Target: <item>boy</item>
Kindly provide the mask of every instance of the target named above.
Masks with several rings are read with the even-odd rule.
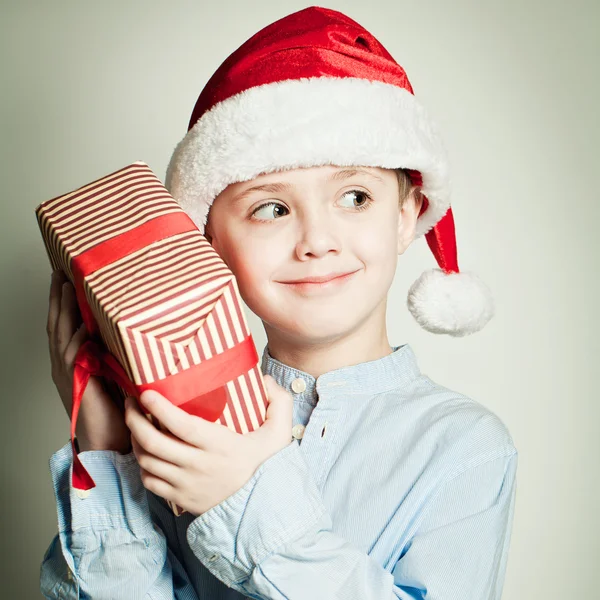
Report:
[[[47,598],[71,597],[180,599],[298,598],[483,600],[501,598],[514,507],[517,452],[504,424],[481,404],[439,385],[420,372],[410,345],[389,346],[385,324],[387,294],[399,257],[417,235],[425,234],[441,269],[424,273],[409,293],[409,309],[425,330],[459,336],[480,330],[494,313],[488,289],[475,277],[458,272],[445,157],[437,133],[414,98],[404,71],[371,34],[340,12],[312,6],[273,23],[248,40],[221,65],[199,96],[186,136],[176,148],[167,172],[167,185],[234,272],[244,301],[262,319],[268,339],[260,367],[278,383],[268,387],[277,429],[289,428],[263,460],[249,460],[224,445],[221,453],[206,453],[224,467],[212,470],[212,481],[177,456],[189,452],[200,464],[207,446],[220,434],[207,423],[195,439],[192,424],[162,397],[154,397],[154,410],[181,427],[181,441],[158,432],[132,403],[128,403],[126,420],[133,449],[125,442],[90,443],[91,425],[80,458],[97,484],[88,498],[79,498],[69,486],[72,456],[69,442],[50,459],[60,526],[41,567],[41,589]],[[175,518],[161,497],[172,488],[167,481],[177,469],[185,470],[190,513]],[[50,339],[81,336],[67,317],[58,317],[56,301],[49,312]],[[66,291],[61,311],[73,307],[73,296]],[[256,467],[235,475],[236,464]]]

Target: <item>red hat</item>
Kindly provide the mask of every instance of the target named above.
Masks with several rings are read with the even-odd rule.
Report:
[[[450,178],[446,152],[435,125],[417,101],[405,71],[374,36],[349,17],[335,10],[312,6],[289,15],[263,28],[238,48],[220,66],[203,89],[192,112],[187,133],[174,150],[166,175],[166,187],[203,232],[210,206],[217,195],[230,184],[250,180],[263,173],[319,165],[366,166],[407,170],[413,184],[422,186],[423,204],[416,224],[415,239],[423,234],[440,268],[425,271],[409,289],[407,306],[421,327],[433,333],[463,336],[479,331],[493,316],[494,306],[489,288],[473,273],[459,272],[453,216],[450,204]]]

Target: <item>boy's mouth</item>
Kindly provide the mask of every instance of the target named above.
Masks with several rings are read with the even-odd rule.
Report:
[[[292,284],[296,284],[311,283],[316,284],[325,283],[329,281],[350,275],[357,271],[346,271],[344,272],[330,273],[330,274],[319,276],[313,276],[295,280],[281,281],[281,283]]]
[[[349,280],[358,270],[347,272],[332,273],[320,276],[313,276],[295,280],[281,281],[279,282],[299,291],[311,291],[336,287]]]

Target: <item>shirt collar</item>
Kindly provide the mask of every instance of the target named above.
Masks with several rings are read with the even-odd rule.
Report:
[[[392,353],[378,359],[336,369],[323,374],[315,379],[312,375],[287,365],[275,359],[269,353],[267,344],[263,351],[261,369],[262,373],[271,375],[283,387],[292,393],[294,399],[302,400],[314,406],[317,402],[319,394],[325,392],[330,393],[338,391],[345,396],[352,395],[371,395],[406,386],[421,374],[420,373],[415,354],[408,343],[401,346],[391,347]]]

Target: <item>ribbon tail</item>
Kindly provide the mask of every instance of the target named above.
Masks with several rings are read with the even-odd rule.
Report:
[[[72,395],[71,434],[71,442],[73,457],[72,487],[77,490],[81,490],[86,491],[95,487],[95,483],[80,460],[76,450],[74,440],[76,432],[76,424],[82,397],[91,375],[90,370],[84,366],[86,361],[79,360],[88,352],[89,345],[83,344],[79,349],[75,361]]]

